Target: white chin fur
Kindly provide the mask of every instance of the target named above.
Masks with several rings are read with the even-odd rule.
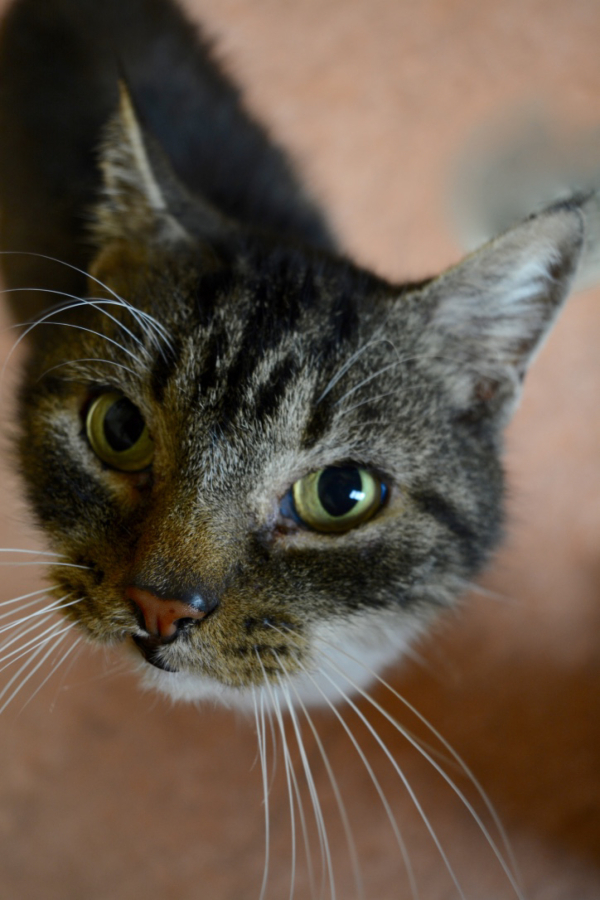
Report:
[[[270,685],[258,689],[263,695],[262,702],[269,708],[282,701],[284,708],[289,698],[296,706],[299,698],[303,704],[315,707],[338,701],[342,693],[353,694],[357,687],[364,689],[375,679],[375,675],[406,652],[409,645],[423,629],[424,622],[399,620],[397,610],[385,614],[378,610],[377,614],[363,613],[346,622],[329,622],[313,629],[313,660],[309,673],[292,676],[285,687]],[[140,662],[143,686],[163,693],[173,700],[190,702],[207,701],[244,711],[253,711],[255,703],[255,691],[251,688],[231,688],[209,677],[192,673],[169,673]]]

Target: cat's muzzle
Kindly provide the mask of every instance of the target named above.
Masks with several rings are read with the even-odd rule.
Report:
[[[165,642],[154,637],[146,637],[138,635],[133,635],[132,639],[146,661],[153,666],[162,670],[173,673],[177,672],[178,670],[166,662],[162,657],[160,652],[164,646]]]
[[[132,601],[137,620],[146,634],[133,636],[133,640],[147,662],[166,671],[177,671],[165,662],[160,651],[167,645],[172,643],[196,621],[202,620],[218,606],[218,598],[197,594],[189,595],[184,598],[162,597],[155,591],[131,585],[125,592],[126,599]]]

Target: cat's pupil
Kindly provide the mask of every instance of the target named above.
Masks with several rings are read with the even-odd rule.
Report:
[[[145,426],[144,420],[138,408],[126,398],[122,397],[110,406],[105,416],[103,425],[105,438],[111,448],[117,452],[122,452],[134,446],[141,436]]]
[[[318,494],[320,502],[327,513],[332,516],[340,517],[350,512],[365,496],[360,471],[354,467],[333,467],[324,469],[319,478],[318,485]]]

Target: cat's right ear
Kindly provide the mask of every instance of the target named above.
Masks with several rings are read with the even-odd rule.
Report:
[[[99,163],[102,175],[102,186],[99,200],[94,211],[92,230],[96,245],[100,251],[114,244],[173,245],[184,242],[192,243],[221,233],[228,223],[209,203],[191,194],[177,177],[166,155],[156,139],[144,128],[125,82],[119,81],[119,107],[107,125],[101,145]]]
[[[552,206],[499,236],[430,283],[423,299],[429,310],[429,322],[421,337],[422,351],[442,377],[458,413],[493,418],[504,426],[519,400],[522,379],[573,285],[587,235],[586,210],[590,197],[575,198]]]

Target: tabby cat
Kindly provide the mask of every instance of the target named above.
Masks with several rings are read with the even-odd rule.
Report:
[[[365,684],[456,598],[484,565],[503,534],[502,432],[518,401],[523,376],[586,260],[586,218],[596,198],[573,195],[516,225],[444,273],[421,283],[393,284],[358,267],[340,253],[324,217],[299,183],[287,159],[245,109],[236,90],[215,65],[206,43],[169,0],[16,0],[4,20],[0,37],[0,242],[7,297],[30,347],[19,396],[17,451],[29,503],[57,558],[50,570],[52,605],[92,641],[123,645],[150,683],[175,698],[219,697],[245,706],[259,687],[267,699],[291,688],[293,697],[319,702],[336,692],[326,668],[340,666],[358,685]]]

